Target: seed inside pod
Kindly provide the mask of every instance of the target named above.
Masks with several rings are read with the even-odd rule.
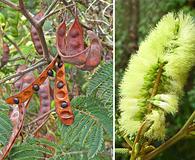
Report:
[[[34,83],[33,88],[34,91],[38,91],[39,89],[39,85],[35,84]]]
[[[58,64],[58,66],[60,69],[63,65],[64,64],[60,61]]]
[[[65,101],[64,100],[61,104],[62,109],[63,108],[66,108],[68,105],[69,104]]]
[[[13,100],[15,104],[19,104],[19,99],[18,98],[14,98]]]
[[[48,70],[47,74],[49,74],[47,75],[53,77],[53,70]]]
[[[60,89],[64,86],[64,83],[61,81],[60,80],[57,84],[57,88]]]

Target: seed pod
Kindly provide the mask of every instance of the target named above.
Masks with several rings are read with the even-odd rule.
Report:
[[[31,87],[35,84],[39,85],[40,86],[47,78],[48,77],[47,72],[52,69],[54,68],[57,58],[57,56],[47,67],[40,75],[37,79],[32,82],[29,86],[24,89],[19,93],[6,99],[6,103],[10,104],[14,104],[14,98],[18,98],[20,103],[22,103],[29,99],[29,97],[31,97],[35,92],[32,88],[34,87]]]
[[[80,65],[85,63],[87,51],[89,49],[84,50],[83,31],[78,19],[78,17],[76,17],[74,22],[70,28],[66,37],[66,25],[64,20],[59,26],[56,33],[56,42],[58,53],[64,62]]]
[[[70,102],[68,94],[67,84],[65,78],[65,71],[64,64],[62,67],[57,69],[55,82],[54,91],[54,97],[56,109],[56,111],[59,117],[63,124],[67,125],[71,125],[72,124],[74,120],[74,116],[70,105]],[[58,87],[59,82],[62,82],[64,85],[62,87]]]
[[[4,42],[3,45],[3,54],[1,60],[1,66],[0,67],[4,67],[2,66],[6,65],[7,61],[8,63],[9,56],[9,52],[10,52],[8,44]]]
[[[14,83],[14,85],[17,89],[21,91],[22,90],[31,84],[35,79],[33,73],[34,72],[29,72],[25,74],[19,79]],[[26,65],[22,65],[18,67],[16,73],[18,73],[26,69],[27,67]]]
[[[37,32],[36,28],[33,26],[31,26],[31,32],[30,30],[32,40],[35,48],[38,54],[42,55],[43,53],[43,49],[41,44],[40,39]],[[44,13],[41,11],[33,17],[34,19],[39,20],[43,17]]]
[[[90,50],[89,48],[86,61],[84,65],[78,66],[77,67],[83,70],[91,70],[98,66],[101,60],[101,52],[102,48],[101,43],[97,35],[93,32],[89,30],[90,31],[87,31],[89,37],[91,41],[91,45],[89,46]]]
[[[29,104],[31,97],[30,97],[28,101],[24,104],[19,103],[17,107],[15,105],[14,108],[15,108],[11,114],[10,117],[11,120],[13,125],[13,130],[11,135],[6,146],[1,150],[0,157],[1,160],[5,159],[12,148],[17,138],[20,134],[21,131],[23,127],[24,121],[25,112],[25,108],[27,108]]]
[[[101,53],[102,47],[100,41],[98,37],[94,32],[90,31],[88,31],[89,39],[90,37],[91,42],[90,46],[85,49],[84,48],[83,34],[83,30],[80,24],[77,15],[73,24],[70,28],[66,37],[66,25],[64,20],[60,25],[57,30],[56,37],[57,47],[58,53],[64,62],[65,62],[77,65],[77,67],[83,70],[91,70],[97,66],[100,63],[101,59]]]
[[[38,94],[40,98],[40,108],[39,115],[41,115],[49,111],[50,109],[50,101],[51,103],[50,94],[50,89],[49,80],[48,77],[40,87],[39,92],[38,90]]]

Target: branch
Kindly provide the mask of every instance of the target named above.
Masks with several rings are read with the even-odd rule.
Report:
[[[40,67],[41,66],[45,65],[46,64],[48,63],[45,61],[42,62],[34,66],[32,66],[29,68],[20,72],[9,76],[4,78],[1,80],[0,79],[0,84],[5,83],[7,81],[19,76],[21,76],[27,73]]]
[[[1,2],[5,4],[13,9],[18,10],[16,11],[20,11],[20,9],[17,5],[12,2],[8,0],[0,0],[0,2]]]
[[[27,11],[24,5],[23,0],[19,0],[19,6],[21,10],[21,11],[23,14],[30,22],[36,29],[41,43],[42,45],[44,58],[49,62],[51,61],[48,49],[44,35],[42,28],[42,26],[34,19],[33,18],[31,15],[31,13]]]
[[[23,13],[23,14],[30,22],[35,28],[38,28],[37,22],[34,18],[33,20],[32,14],[28,11],[26,9],[24,5],[23,0],[19,0],[19,5],[21,13]]]
[[[47,14],[45,14],[45,15],[39,22],[40,24],[44,23],[45,20],[49,17],[59,12],[64,9],[68,9],[66,8],[74,6],[74,4],[70,4],[70,5],[63,7],[53,11],[54,12],[51,12]]]
[[[59,0],[54,0],[52,4],[49,6],[44,15],[42,19],[38,22],[41,27],[44,23],[46,19],[50,13],[51,11],[55,6],[58,1]]]
[[[145,156],[144,155],[144,160],[150,160],[163,151],[183,138],[188,134],[188,129],[189,127],[192,123],[195,118],[195,110],[191,115],[187,121],[177,134],[175,135],[163,144],[161,145],[157,148],[151,152],[149,153]]]

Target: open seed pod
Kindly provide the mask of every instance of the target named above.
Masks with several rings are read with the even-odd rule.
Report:
[[[5,159],[12,148],[13,147],[14,143],[19,135],[20,135],[20,133],[23,127],[24,122],[25,110],[29,104],[31,97],[30,97],[28,101],[24,104],[20,103],[17,105],[17,109],[14,109],[11,114],[10,117],[11,120],[13,125],[13,130],[11,135],[6,146],[4,146],[4,147],[1,151],[0,156],[0,160],[4,160]],[[14,106],[12,107],[16,108],[16,106]]]
[[[57,56],[46,68],[35,81],[34,81],[28,86],[19,93],[6,99],[6,103],[11,104],[17,104],[22,103],[29,99],[33,94],[34,93],[38,91],[40,87],[41,83],[42,85],[44,81],[45,81],[48,76],[48,71],[53,69],[55,65],[57,58]]]
[[[35,48],[38,54],[42,55],[43,53],[43,49],[41,44],[40,39],[38,35],[37,31],[34,26],[31,26],[31,32],[30,30],[32,40]],[[33,17],[35,20],[39,20],[43,17],[44,13],[41,11]]]
[[[101,52],[102,48],[101,43],[97,35],[93,32],[89,30],[88,29],[87,33],[91,42],[91,46],[90,44],[89,48],[87,52],[87,58],[85,64],[79,66],[78,64],[77,67],[83,70],[91,70],[98,66],[101,60]]]
[[[74,22],[70,28],[66,37],[66,24],[64,20],[59,26],[56,33],[56,42],[58,53],[63,61],[69,63],[79,65],[84,64],[86,60],[86,56],[88,49],[88,48],[84,50],[83,31],[83,30],[80,24],[77,15]]]
[[[0,67],[2,67],[8,62],[9,56],[9,51],[10,53],[9,47],[7,43],[3,42],[3,54],[1,60],[1,66]]]
[[[59,117],[63,124],[67,125],[71,125],[72,124],[74,120],[74,116],[70,105],[70,101],[69,99],[67,85],[65,77],[65,70],[64,65],[60,66],[59,66],[56,73],[56,76],[54,90],[54,97],[56,109],[56,111]]]

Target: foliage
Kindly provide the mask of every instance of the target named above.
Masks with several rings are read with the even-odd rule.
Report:
[[[71,103],[75,116],[75,120],[72,126],[63,126],[54,112],[51,113],[48,120],[40,130],[40,133],[47,136],[40,138],[34,137],[30,131],[34,127],[28,125],[38,116],[40,102],[37,94],[33,95],[30,105],[26,112],[24,127],[14,146],[9,154],[7,159],[40,159],[47,158],[52,160],[65,159],[90,159],[98,160],[105,159],[111,159],[111,155],[112,145],[108,147],[107,144],[108,142],[112,144],[112,132],[113,128],[112,119],[112,107],[113,100],[112,87],[113,81],[112,77],[113,73],[112,66],[112,44],[112,0],[105,3],[100,1],[95,2],[81,1],[76,2],[79,19],[84,27],[85,35],[88,28],[96,32],[100,38],[103,45],[102,60],[101,65],[96,69],[90,72],[85,72],[78,69],[74,66],[69,64],[65,64],[66,70],[66,77],[70,98],[72,99]],[[29,67],[33,67],[43,61],[42,56],[37,54],[32,42],[30,34],[30,29],[31,25],[24,15],[0,2],[0,28],[3,32],[0,36],[0,51],[2,51],[1,41],[8,43],[10,49],[9,60],[7,64],[0,69],[0,79],[3,80],[11,75],[15,75],[16,70],[21,64],[25,64]],[[58,11],[54,14],[51,14],[46,20],[43,26],[43,30],[45,38],[50,54],[54,57],[56,54],[56,48],[55,43],[56,29],[60,22],[66,17],[68,28],[74,19],[74,1],[66,1],[70,6],[66,8],[62,0],[58,2],[51,12]],[[14,82],[17,78],[15,77],[0,84],[0,97],[1,101],[0,112],[0,151],[7,142],[12,131],[12,126],[9,118],[10,108],[4,103],[4,99],[19,92],[14,86]],[[24,0],[26,8],[32,13],[35,14],[41,10],[46,11],[52,3],[52,0],[42,1],[37,0],[33,1]],[[46,65],[43,65],[33,70],[33,74],[37,77]],[[49,77],[51,88],[53,88],[54,78]],[[51,109],[56,108],[53,100],[51,103]],[[88,45],[89,41],[87,37],[84,44]],[[18,4],[18,1],[14,0],[12,2]],[[18,46],[19,50],[15,47],[14,43]],[[3,53],[0,52],[0,59]]]

